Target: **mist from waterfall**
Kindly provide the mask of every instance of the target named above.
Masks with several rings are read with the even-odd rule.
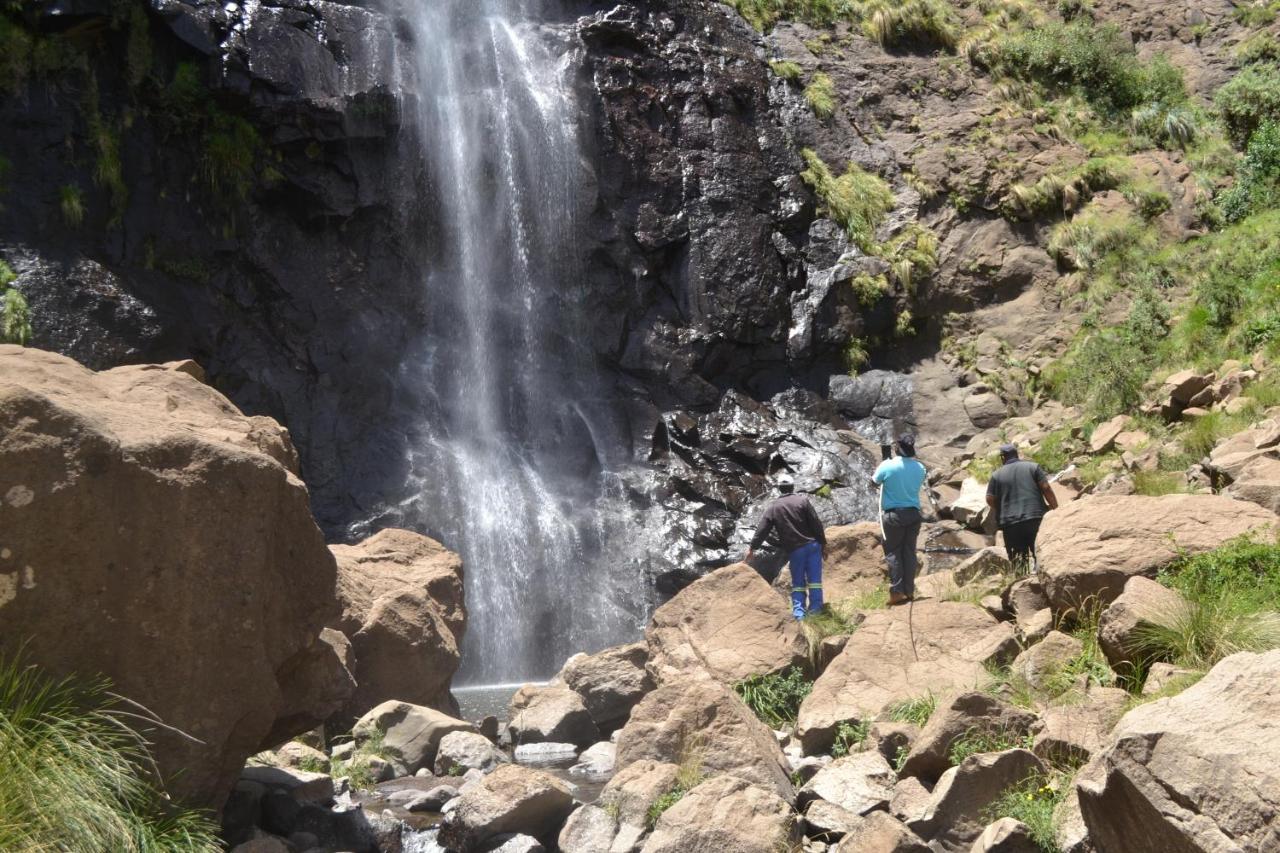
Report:
[[[403,96],[420,143],[428,225],[420,240],[425,259],[423,349],[405,362],[403,384],[419,397],[422,416],[411,438],[415,496],[400,512],[406,523],[441,538],[464,557],[469,620],[459,683],[494,683],[550,676],[568,655],[635,637],[648,606],[642,574],[609,544],[636,537],[616,473],[628,462],[625,443],[586,342],[582,266],[576,241],[589,175],[579,139],[579,115],[571,82],[580,61],[577,44],[563,32],[547,26],[540,0],[421,0],[400,5],[408,55]]]

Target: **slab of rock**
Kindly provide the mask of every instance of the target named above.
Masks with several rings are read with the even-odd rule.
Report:
[[[823,580],[825,601],[836,602],[872,591],[885,581],[886,576],[879,524],[874,522],[861,522],[854,524],[826,528],[827,545],[823,562]],[[785,594],[789,594],[790,580],[789,568],[784,567],[774,585]]]
[[[855,815],[861,815],[873,810],[886,808],[892,795],[893,786],[897,778],[891,766],[878,751],[864,751],[838,759],[816,773],[797,794],[797,804],[801,808],[817,799],[832,803]]]
[[[1187,603],[1180,593],[1157,582],[1141,576],[1134,576],[1126,582],[1123,593],[1102,613],[1099,622],[1099,645],[1113,668],[1123,672],[1151,656],[1144,649],[1144,633],[1158,627],[1175,627],[1187,612]]]
[[[961,602],[918,601],[913,605],[914,649],[905,607],[871,613],[840,654],[819,678],[800,708],[796,733],[808,754],[828,751],[840,722],[871,721],[894,703],[912,699],[932,691],[976,688],[988,678],[982,662],[999,658],[1015,645],[1009,623],[1000,623],[981,609]]]
[[[1006,817],[998,820],[986,827],[970,849],[970,853],[1042,853],[1042,848],[1035,842],[1030,830],[1025,824],[1012,818]]]
[[[483,853],[546,853],[546,848],[536,839],[528,835],[520,834],[508,834],[494,839],[485,845]]]
[[[679,764],[696,757],[705,774],[722,773],[738,777],[776,792],[789,802],[794,798],[787,762],[773,733],[729,688],[711,680],[696,680],[683,684],[663,684],[644,698],[633,711],[630,720],[617,737],[617,765],[620,770],[639,760],[646,759]]]
[[[987,485],[970,476],[962,482],[960,493],[949,509],[953,519],[971,529],[976,530],[982,529],[989,514],[989,507],[986,502],[986,495]]]
[[[1163,390],[1175,402],[1185,406],[1198,394],[1213,383],[1216,379],[1216,372],[1201,373],[1188,369],[1170,375],[1165,381]]]
[[[904,777],[895,784],[893,794],[890,800],[889,813],[901,821],[905,822],[917,819],[922,816],[931,798],[931,791],[916,777]]]
[[[652,833],[642,848],[642,853],[773,853],[799,841],[798,823],[788,802],[769,789],[756,786],[736,777],[718,776],[695,787],[660,816]]]
[[[586,804],[575,810],[568,818],[558,837],[557,843],[560,853],[610,853],[618,830],[617,821],[605,808],[594,804]]]
[[[1132,419],[1127,415],[1117,415],[1117,416],[1095,428],[1090,438],[1090,451],[1095,454],[1105,453],[1114,448],[1118,436],[1127,429]]]
[[[1083,652],[1082,640],[1055,630],[1049,632],[1043,640],[1020,653],[1011,666],[1011,671],[1025,680],[1029,685],[1037,690],[1045,690],[1051,687],[1067,665]]]
[[[1263,654],[1239,653],[1219,662],[1201,681],[1175,697],[1150,702],[1127,713],[1114,730],[1112,743],[1094,759],[1097,776],[1077,783],[1083,818],[1099,850],[1123,850],[1141,853],[1176,850],[1230,850],[1261,851],[1280,849],[1280,739],[1276,732],[1280,717],[1280,649]]]
[[[465,853],[481,849],[484,843],[498,836],[509,833],[519,833],[531,836],[546,844],[553,842],[573,808],[573,797],[567,785],[544,771],[508,764],[499,767],[457,798],[457,806],[450,811],[440,828],[439,841],[443,846]]]
[[[1046,607],[1017,622],[1016,627],[1024,646],[1031,646],[1044,640],[1054,628],[1055,620],[1052,610]]]
[[[353,727],[353,737],[358,744],[370,737],[375,729],[383,733],[382,751],[395,762],[398,775],[412,775],[421,768],[433,766],[440,743],[448,733],[460,731],[476,733],[474,725],[433,709],[396,701],[388,701],[380,704],[361,717]]]
[[[515,693],[510,703],[508,731],[512,742],[516,744],[550,742],[571,743],[582,748],[600,740],[600,733],[579,694],[565,686],[554,684],[543,686],[526,684]]]
[[[897,760],[899,755],[909,752],[920,734],[920,728],[912,723],[904,722],[882,721],[872,724],[868,736],[875,745],[876,750],[893,765]]]
[[[1016,580],[1007,588],[1002,596],[1006,609],[1013,613],[1019,621],[1050,606],[1042,578],[1038,573]]]
[[[980,429],[997,426],[1009,416],[1008,406],[1000,396],[990,391],[969,394],[963,400],[963,405],[966,413],[973,424]]]
[[[966,586],[983,579],[997,578],[1008,575],[1012,572],[1012,565],[1003,550],[992,547],[986,547],[972,555],[954,568],[953,575],[957,586]]]
[[[546,766],[557,765],[574,759],[578,752],[578,747],[571,743],[545,742],[521,744],[514,747],[513,753],[515,762],[532,766]]]
[[[1016,749],[995,753],[983,753],[970,756],[959,765],[945,772],[932,792],[930,799],[921,816],[908,822],[908,826],[920,836],[930,839],[932,848],[943,853],[966,853],[985,827],[982,815],[1007,789],[1020,783],[1033,774],[1044,772],[1044,764],[1028,750]]]
[[[1269,455],[1254,459],[1238,469],[1235,479],[1224,492],[1234,499],[1252,502],[1272,512],[1280,512],[1280,460]]]
[[[486,738],[478,732],[459,730],[447,733],[440,740],[433,763],[433,769],[436,776],[455,775],[459,772],[474,769],[486,772],[509,760],[505,753],[498,749]]]
[[[603,825],[598,815],[584,814],[576,820],[578,813],[571,817],[560,837],[562,853],[634,853],[640,849],[643,839],[649,832],[648,812],[654,803],[675,786],[679,768],[673,764],[640,759],[619,771],[605,786],[598,801],[613,825],[608,843],[603,843]],[[571,839],[573,847],[566,847],[566,838]]]
[[[1280,452],[1280,419],[1271,417],[1256,424],[1252,428],[1240,432],[1219,443],[1212,451],[1209,458],[1209,468],[1220,476],[1231,481],[1241,479],[1244,470],[1256,460],[1276,457]]]
[[[1113,728],[1125,711],[1131,698],[1127,691],[1117,688],[1092,687],[1079,702],[1051,706],[1043,712],[1033,742],[1032,751],[1045,761],[1060,764],[1082,764],[1103,746]]]
[[[605,734],[623,725],[634,706],[654,685],[646,670],[648,651],[647,644],[639,642],[610,648],[592,655],[576,655],[568,660],[556,678],[580,695],[596,726]]]
[[[322,751],[297,741],[290,741],[271,753],[272,758],[271,762],[277,766],[288,768],[304,769],[313,768],[318,766],[327,767],[329,762],[329,756]]]
[[[1156,497],[1132,496],[1094,496],[1047,514],[1039,536],[1038,556],[1051,606],[1059,613],[1095,602],[1104,606],[1119,596],[1130,576],[1151,575],[1177,558],[1180,552],[1195,554],[1212,549],[1237,536],[1275,524],[1278,516],[1256,505],[1217,495],[1171,495]]]
[[[838,840],[843,837],[851,830],[856,831],[860,825],[859,816],[823,799],[814,799],[804,810],[805,835],[810,838],[814,838],[830,843]]]
[[[1147,673],[1147,676],[1143,684],[1142,695],[1153,695],[1163,691],[1176,681],[1197,674],[1194,670],[1163,662],[1152,663]]]
[[[569,768],[569,773],[576,776],[599,777],[606,777],[612,774],[616,766],[616,745],[608,741],[603,741],[590,747],[581,753],[576,764]]]
[[[335,708],[305,707],[324,693],[309,690],[307,660],[335,654],[318,636],[335,614],[333,559],[315,522],[289,433],[271,418],[244,416],[221,394],[185,372],[151,364],[93,372],[60,355],[0,344],[0,549],[0,646],[54,677],[106,675],[118,693],[140,703],[188,738],[160,728],[147,736],[170,795],[194,805],[220,808],[248,757],[303,733]]]
[[[337,594],[342,607],[341,617],[330,625],[350,638],[355,658],[354,678],[358,684],[338,723],[340,728],[384,700],[398,700],[433,708],[455,716],[459,711],[450,691],[452,677],[459,665],[459,649],[465,628],[461,559],[436,541],[408,530],[385,529],[355,545],[330,545],[338,566]]]
[[[1016,736],[1027,735],[1037,718],[1034,713],[1007,703],[986,693],[971,691],[951,695],[940,700],[932,716],[921,732],[899,771],[901,777],[919,777],[930,783],[935,782],[950,766],[949,754],[953,744],[971,731],[1001,732]]]
[[[297,769],[267,766],[250,766],[244,768],[240,775],[240,780],[257,783],[268,789],[275,789],[285,792],[296,802],[303,804],[307,803],[326,804],[334,802],[335,789],[333,780],[328,774]]]
[[[648,669],[656,684],[671,679],[684,682],[702,672],[728,685],[753,675],[775,673],[805,662],[808,647],[787,602],[751,567],[742,562],[715,571],[692,583],[656,610],[645,632],[649,652]]]
[[[857,823],[833,849],[831,853],[929,853],[931,848],[902,823],[884,812],[873,812],[858,819]]]

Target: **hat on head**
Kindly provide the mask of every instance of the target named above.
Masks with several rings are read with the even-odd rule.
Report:
[[[905,435],[898,438],[897,443],[900,453],[905,456],[915,457],[915,436],[911,435]]]
[[[998,449],[1003,460],[1007,461],[1018,458],[1019,454],[1017,447],[1013,444],[1004,444]]]
[[[794,488],[795,482],[793,476],[789,473],[785,471],[774,476],[773,479],[775,485],[781,492],[791,492]]]

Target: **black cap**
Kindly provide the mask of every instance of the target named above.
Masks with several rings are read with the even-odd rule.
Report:
[[[1013,444],[1004,444],[998,449],[1003,460],[1007,461],[1018,458],[1019,453],[1017,447]]]
[[[900,453],[903,455],[912,457],[915,456],[915,437],[911,435],[906,435],[898,438],[897,442]]]

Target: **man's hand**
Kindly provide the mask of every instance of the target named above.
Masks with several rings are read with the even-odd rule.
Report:
[[[748,561],[752,559],[754,555],[754,550],[749,546],[745,556],[744,561]]]

